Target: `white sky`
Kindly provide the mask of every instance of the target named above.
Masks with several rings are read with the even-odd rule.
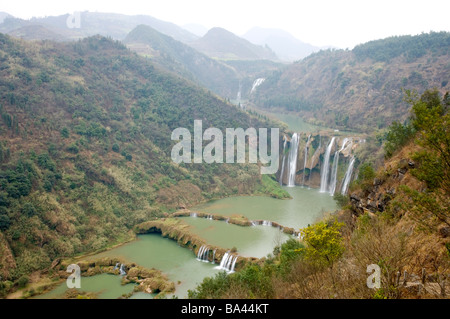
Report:
[[[278,28],[288,31],[300,40],[319,46],[330,45],[342,48],[352,48],[357,44],[394,35],[416,34],[432,31],[450,31],[450,0],[428,0],[424,1],[408,0],[265,0],[139,0],[116,1],[112,0],[63,0],[1,0],[0,10],[24,19],[70,13],[77,11],[108,12],[127,14],[144,14],[180,25],[191,23],[200,24],[208,28],[221,27],[241,36],[252,27]]]

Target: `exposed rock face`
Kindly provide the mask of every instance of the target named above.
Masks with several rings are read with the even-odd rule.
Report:
[[[382,176],[378,176],[373,180],[373,184],[364,191],[360,191],[350,194],[350,201],[353,211],[356,215],[360,215],[366,212],[377,213],[386,211],[389,204],[396,196],[397,192],[397,188],[401,185],[405,185],[411,182],[413,178],[409,172],[415,166],[414,162],[408,159],[402,159],[397,162],[395,167],[389,167],[385,169]]]

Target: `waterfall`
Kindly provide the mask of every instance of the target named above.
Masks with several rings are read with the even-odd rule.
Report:
[[[196,218],[197,217],[197,213],[193,212],[191,212],[190,215],[190,217],[192,217]]]
[[[112,269],[114,270],[118,269],[120,265],[120,263],[116,263],[115,267]]]
[[[228,252],[226,252],[222,258],[220,265],[217,267],[216,268],[216,269],[220,269],[228,271],[229,273],[234,272],[235,265],[238,257],[233,255]]]
[[[290,149],[288,159],[289,166],[288,185],[290,187],[294,187],[295,185],[296,168],[297,162],[298,151],[299,141],[299,137],[297,133],[294,133],[291,139],[290,145]]]
[[[272,222],[271,221],[267,221],[265,219],[262,223],[263,226],[272,226]]]
[[[209,220],[213,220],[213,215],[208,215],[207,218]]]
[[[212,263],[215,264],[215,260],[216,248],[213,252],[213,254]]]
[[[253,83],[251,91],[252,94],[258,86],[262,84],[265,80],[265,78],[260,78],[256,79]]]
[[[208,246],[204,245],[202,245],[199,250],[197,254],[197,260],[204,262],[209,262],[208,257],[208,256],[210,250]]]
[[[311,133],[308,137],[305,147],[304,152],[305,153],[304,160],[303,173],[302,184],[304,187],[305,181],[305,174],[306,166],[308,158],[308,150],[311,137]]]
[[[281,172],[279,180],[280,185],[284,184],[283,183],[283,179],[285,163],[285,150],[287,142],[287,139],[285,135],[284,137],[283,148],[283,152],[282,163]]]
[[[316,154],[319,154],[319,153],[321,149],[321,143],[322,139],[320,135],[319,138],[319,145],[314,154],[313,155],[312,159],[311,160],[310,172],[308,181],[310,182],[311,178],[311,173],[313,169],[314,159],[316,158]],[[321,155],[317,155],[319,156]]]
[[[242,85],[240,80],[239,83],[239,89],[237,95],[237,103],[240,104],[241,100],[241,95]]]
[[[341,191],[341,194],[346,195],[348,190],[349,185],[353,171],[355,161],[355,157],[352,157],[351,159],[345,175],[344,180]]]
[[[331,151],[335,141],[335,137],[333,137],[327,147],[326,151],[323,165],[321,173],[321,177],[320,192],[324,192],[328,191],[329,170],[329,162]]]
[[[126,275],[126,273],[124,269],[124,264],[121,264],[120,267],[119,272],[120,270],[120,275]]]
[[[331,179],[330,183],[329,188],[330,195],[334,195],[336,188],[337,180],[337,176],[339,157],[340,153],[344,150],[346,145],[349,140],[348,138],[344,138],[343,143],[340,150],[336,150],[334,157],[332,166]]]

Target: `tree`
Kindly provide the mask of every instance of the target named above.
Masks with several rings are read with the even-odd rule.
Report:
[[[344,224],[336,221],[331,223],[320,222],[300,230],[303,241],[308,245],[304,248],[297,249],[298,251],[303,252],[306,259],[310,259],[321,265],[332,267],[334,263],[342,254],[344,250],[340,230]]]
[[[411,200],[411,202],[408,208],[412,215],[419,221],[433,227],[434,222],[425,216],[433,216],[435,220],[450,225],[450,115],[447,109],[447,94],[442,101],[438,90],[426,90],[419,99],[417,92],[407,92],[407,101],[412,104],[412,124],[417,132],[417,144],[421,146],[422,150],[416,152],[412,157],[416,163],[416,167],[410,171],[416,178],[425,183],[427,187],[425,191],[421,192],[411,189],[406,186],[402,188]]]
[[[415,134],[414,126],[407,124],[403,124],[394,121],[389,128],[386,137],[386,142],[384,146],[385,156],[388,158],[392,156],[396,150],[400,149],[403,146],[407,144]]]

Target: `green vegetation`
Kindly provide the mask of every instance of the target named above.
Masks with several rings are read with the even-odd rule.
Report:
[[[450,34],[446,32],[430,32],[432,33],[413,36],[397,36],[375,41],[371,41],[367,43],[356,46],[353,51],[357,58],[363,60],[369,58],[375,61],[380,61],[387,62],[399,56],[405,56],[410,63],[425,55],[430,50],[434,56],[445,55],[449,55],[450,39]]]
[[[29,43],[0,34],[0,124],[0,230],[0,276],[15,283],[20,278],[34,271],[47,269],[55,258],[72,256],[99,250],[130,239],[130,231],[134,225],[209,199],[238,194],[269,192],[276,196],[283,196],[274,184],[264,183],[265,187],[260,188],[261,176],[257,165],[216,165],[174,164],[170,158],[171,149],[175,142],[170,139],[172,130],[178,127],[186,127],[192,131],[194,119],[202,119],[204,127],[216,127],[224,131],[226,127],[276,127],[272,124],[244,112],[191,83],[162,71],[148,60],[131,52],[121,43],[99,36],[68,43],[37,42]]]
[[[385,152],[385,156],[389,158],[393,155],[396,150],[398,150],[409,142],[415,135],[415,131],[412,125],[408,124],[402,124],[397,122],[393,122],[389,127],[385,138],[386,140],[384,147]]]
[[[449,96],[447,92],[443,99],[437,90],[430,90],[423,93],[420,97],[414,92],[409,92],[408,96],[412,107],[412,125],[417,132],[417,144],[422,148],[411,156],[415,163],[415,167],[411,173],[420,181],[424,182],[426,186],[426,191],[420,192],[404,185],[403,190],[409,195],[410,200],[406,207],[415,216],[419,222],[433,228],[442,223],[450,226],[450,145],[449,130],[450,132]]]

